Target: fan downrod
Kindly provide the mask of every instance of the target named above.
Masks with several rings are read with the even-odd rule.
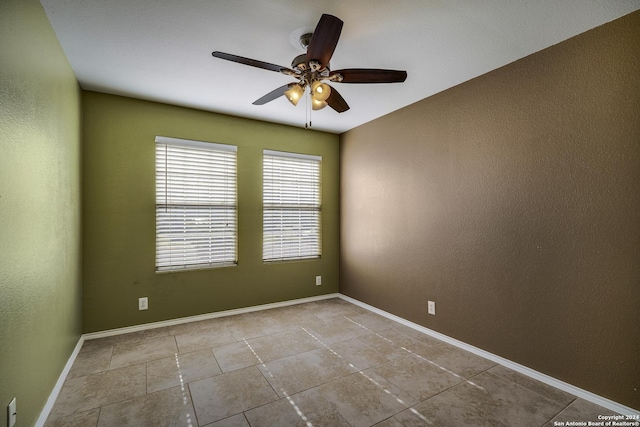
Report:
[[[300,45],[305,51],[306,53],[307,48],[309,45],[313,33],[305,33],[300,36],[299,41]]]

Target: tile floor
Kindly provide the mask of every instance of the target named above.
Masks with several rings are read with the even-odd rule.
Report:
[[[597,415],[614,413],[373,313],[340,299],[332,299],[86,341],[81,349],[46,423],[47,427],[78,426],[179,426],[183,427],[366,426],[392,427],[437,426],[553,426],[556,421],[596,421]]]

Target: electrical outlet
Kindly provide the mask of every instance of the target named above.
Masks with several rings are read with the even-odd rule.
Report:
[[[16,423],[17,415],[16,402],[16,398],[14,397],[11,401],[7,407],[7,427],[13,427]]]
[[[321,277],[322,276],[316,276],[316,286],[320,286],[322,284]]]
[[[433,315],[435,315],[436,314],[435,309],[435,302],[433,301],[428,301],[428,314]]]
[[[139,298],[139,310],[147,310],[148,308],[148,297],[141,297],[143,298]]]

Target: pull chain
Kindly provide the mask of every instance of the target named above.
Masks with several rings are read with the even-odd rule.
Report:
[[[312,111],[310,99],[311,99],[311,88],[309,85],[309,92],[307,98],[306,96],[305,111],[306,116],[305,119],[305,129],[308,129],[312,127],[312,122],[311,117]]]
[[[311,102],[309,101],[311,98],[311,86],[309,86],[309,92],[307,98],[306,106],[305,106],[307,110],[307,114],[309,115],[308,119],[307,119],[309,123],[309,128],[305,123],[305,129],[307,129],[311,128]]]
[[[309,89],[308,101],[309,109],[309,128],[313,127],[312,126],[312,88],[310,84]]]

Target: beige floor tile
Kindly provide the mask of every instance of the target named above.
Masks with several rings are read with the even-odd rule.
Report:
[[[225,373],[259,364],[259,361],[244,341],[240,341],[216,347],[212,349],[214,355],[221,369]]]
[[[48,420],[45,422],[44,427],[96,427],[100,410],[101,409],[97,408],[88,411],[76,413],[53,420]]]
[[[450,389],[451,392],[480,411],[490,414],[505,425],[532,426],[541,426],[561,411],[564,406],[508,380],[487,372],[485,372],[471,379],[472,383],[465,381]]]
[[[445,391],[402,412],[394,417],[397,420],[405,427],[435,426],[444,427],[508,427],[491,416],[479,410],[452,393]]]
[[[586,401],[583,399],[578,398],[558,414],[549,421],[548,425],[553,426],[556,422],[560,423],[575,422],[581,422],[588,423],[589,421],[594,422],[601,422],[604,420],[598,419],[598,415],[617,415],[617,413],[590,402]]]
[[[109,368],[113,350],[113,346],[100,344],[97,340],[91,340],[83,343],[83,345],[76,358],[72,367],[69,372],[67,378],[71,378],[90,375],[91,374],[108,370]]]
[[[256,354],[263,362],[267,362],[318,348],[323,345],[320,343],[309,334],[302,330],[298,329],[257,338],[246,340]]]
[[[223,372],[228,372],[250,366],[256,365],[262,362],[267,362],[291,355],[297,354],[317,348],[321,346],[319,342],[300,328],[296,330],[290,330],[261,337],[246,340],[217,347],[213,349],[214,354],[220,365]]]
[[[392,361],[371,369],[379,375],[394,384],[401,389],[415,397],[419,401],[423,401],[461,382],[464,378],[449,371],[443,370],[417,355],[410,355],[398,358]]]
[[[122,342],[115,345],[111,359],[110,368],[111,369],[132,365],[172,356],[177,352],[176,342],[173,336],[164,336],[150,339],[146,339],[135,344],[131,342]]]
[[[316,317],[324,321],[331,321],[344,319],[344,317],[352,317],[364,313],[368,313],[368,311],[362,309],[352,304],[344,302],[343,300],[335,299],[319,301],[309,303],[310,309],[314,310]]]
[[[335,408],[345,420],[355,427],[370,426],[386,419],[417,403],[417,400],[373,372],[358,372],[306,391],[294,397],[303,413],[312,413],[314,407]]]
[[[207,425],[202,427],[251,427],[246,418],[244,414],[241,413],[224,419]]]
[[[415,353],[425,357],[432,362],[447,369],[465,377],[470,378],[495,366],[496,363],[454,346],[444,343],[440,343],[442,344],[429,347],[425,347],[415,350]]]
[[[277,395],[255,366],[190,383],[189,385],[199,424],[202,425],[214,422],[265,404],[278,399]]]
[[[214,320],[197,321],[187,322],[169,326],[158,328],[156,332],[157,336],[161,336],[176,335],[188,333],[200,330],[206,322],[213,321],[218,321],[218,319],[212,319]]]
[[[190,332],[176,335],[175,338],[180,353],[188,353],[199,350],[208,349],[225,344],[235,342],[236,340],[222,322],[216,324],[210,323]]]
[[[368,312],[369,313],[364,313],[353,316],[347,316],[347,318],[354,322],[356,322],[369,330],[375,332],[392,328],[398,325],[398,323],[377,314]]]
[[[101,408],[97,427],[127,426],[146,427],[155,427],[159,426],[170,427],[196,427],[195,414],[187,388],[175,387],[154,393],[129,399],[116,403]]]
[[[244,314],[230,317],[224,319],[226,326],[237,342],[243,339],[249,339],[281,332],[287,329],[283,325],[273,319],[268,315],[263,312],[252,312]]]
[[[323,321],[314,315],[313,310],[303,307],[307,304],[301,304],[274,309],[266,311],[270,319],[278,325],[284,330],[298,330],[302,327],[311,327],[323,323]]]
[[[285,393],[290,395],[319,385],[340,377],[353,373],[357,370],[349,366],[347,361],[323,347],[319,349],[283,358],[257,366],[280,397],[284,397]]]
[[[374,349],[389,359],[403,357],[412,353],[421,354],[427,354],[431,352],[433,348],[439,345],[431,345],[419,340],[413,338],[401,332],[394,328],[389,329],[365,335],[359,338],[359,341]]]
[[[396,323],[393,328],[402,333],[426,344],[431,345],[437,345],[444,342],[436,338],[427,334],[399,323]]]
[[[364,344],[358,340],[354,339],[353,340],[343,341],[327,346],[341,356],[345,362],[351,365],[357,370],[364,370],[374,366],[380,365],[389,362],[389,359],[380,353]]]
[[[516,383],[537,393],[542,395],[547,398],[555,401],[563,405],[568,405],[576,399],[576,396],[570,394],[541,382],[500,365],[493,367],[487,371],[491,373],[502,377]]]
[[[147,393],[152,393],[161,390],[183,385],[195,381],[221,374],[222,373],[211,350],[206,349],[190,353],[177,354],[172,357],[152,361],[147,363]]]
[[[311,328],[307,328],[310,332],[324,343],[327,344],[348,340],[360,337],[371,333],[370,331],[357,325],[344,317],[341,317],[326,321]]]
[[[153,339],[161,337],[165,337],[172,334],[167,333],[163,328],[155,328],[139,331],[114,335],[89,341],[94,342],[98,342],[102,345],[107,345],[114,346],[118,345],[122,348],[127,347],[134,347],[147,340]]]
[[[144,363],[127,367],[98,373],[83,377],[68,379],[64,384],[53,408],[50,417],[52,419],[78,412],[85,411],[119,401],[146,394],[146,375]]]
[[[296,401],[301,401],[300,396],[296,395],[289,399],[285,398],[270,403],[246,412],[246,416],[252,427],[269,427],[276,426],[299,427],[308,427],[309,423],[315,427],[350,427],[350,425],[340,414],[335,406],[325,402],[321,402],[317,406],[312,402],[306,402],[304,413]]]

